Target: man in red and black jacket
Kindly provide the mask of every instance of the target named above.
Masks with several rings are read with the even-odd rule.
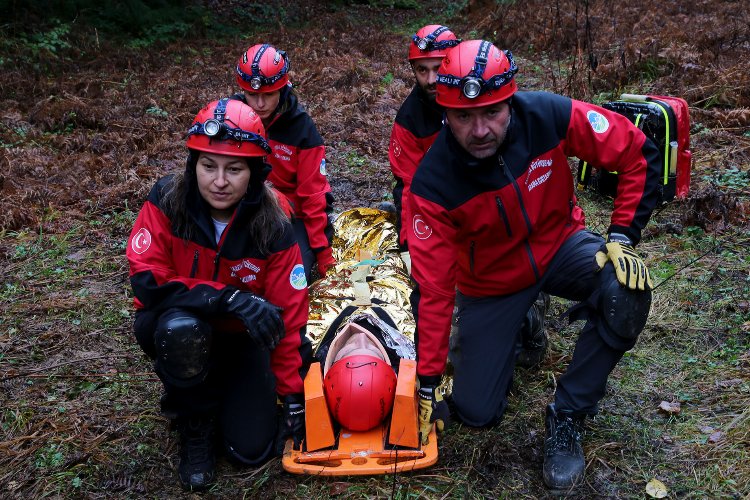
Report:
[[[405,263],[410,266],[407,240],[409,220],[407,200],[409,196],[411,182],[417,167],[435,139],[443,124],[443,108],[435,102],[437,71],[448,49],[458,45],[460,41],[450,29],[440,25],[427,25],[419,30],[412,38],[409,48],[408,58],[415,76],[416,83],[397,113],[390,138],[389,159],[395,182],[393,194],[397,218],[396,224],[399,237],[399,245]]]
[[[659,185],[659,155],[654,145],[627,118],[583,102],[544,92],[518,92],[514,77],[517,69],[510,53],[501,51],[489,42],[478,40],[463,42],[445,56],[437,78],[437,103],[446,108],[446,123],[417,170],[411,184],[409,242],[416,288],[411,299],[417,326],[416,338],[420,387],[420,424],[429,430],[430,422],[445,419],[447,408],[437,387],[449,356],[454,369],[452,398],[459,418],[469,426],[495,425],[504,413],[512,380],[516,344],[525,313],[541,291],[580,302],[571,313],[571,319],[586,319],[570,364],[558,382],[554,403],[547,407],[543,478],[551,489],[568,489],[582,478],[585,465],[580,434],[586,416],[596,414],[609,374],[625,352],[633,347],[648,318],[652,283],[642,259],[633,251],[657,201]],[[567,157],[575,156],[619,174],[619,184],[607,238],[586,230],[583,211],[578,207]],[[457,337],[448,342],[454,299],[457,304]]]
[[[442,25],[427,25],[417,31],[410,42],[408,58],[414,72],[416,84],[398,111],[392,130],[389,151],[389,160],[395,180],[393,194],[396,211],[396,223],[401,254],[409,272],[411,272],[411,262],[407,239],[411,220],[408,201],[412,179],[421,161],[433,143],[443,125],[444,108],[436,102],[437,87],[436,80],[439,67],[447,51],[461,42],[452,31]],[[527,313],[519,340],[517,365],[527,368],[538,366],[546,353],[548,341],[545,326],[545,313],[549,303],[549,296],[542,292]]]

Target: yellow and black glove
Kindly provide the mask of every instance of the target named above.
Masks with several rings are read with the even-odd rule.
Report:
[[[441,432],[450,424],[450,414],[448,406],[444,400],[442,394],[437,386],[431,385],[424,385],[418,390],[419,404],[419,425],[422,445],[428,444],[428,436],[434,422],[437,430]]]
[[[644,262],[641,258],[635,251],[630,240],[626,236],[615,233],[608,235],[607,243],[602,246],[595,256],[596,262],[599,270],[603,269],[606,263],[612,261],[618,282],[625,287],[632,290],[649,290],[653,289],[653,284],[649,273]]]

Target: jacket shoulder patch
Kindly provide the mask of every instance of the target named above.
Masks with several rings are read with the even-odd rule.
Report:
[[[150,246],[152,241],[152,237],[150,232],[145,228],[141,228],[133,237],[131,241],[131,247],[133,251],[137,254],[142,254],[148,250]]]
[[[304,267],[302,264],[297,264],[292,268],[289,279],[292,287],[297,290],[301,290],[305,288],[307,284]]]
[[[589,110],[586,115],[589,122],[591,126],[595,133],[600,134],[606,132],[609,127],[609,123],[607,119],[602,114],[598,112],[593,110]]]

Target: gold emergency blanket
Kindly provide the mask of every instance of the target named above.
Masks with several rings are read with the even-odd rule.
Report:
[[[326,278],[315,282],[310,287],[310,312],[307,331],[314,348],[318,346],[328,328],[340,313],[349,305],[358,306],[356,313],[369,313],[371,305],[377,305],[386,311],[394,321],[400,332],[413,341],[415,325],[410,306],[411,283],[407,270],[399,255],[395,218],[395,214],[371,208],[356,208],[341,213],[334,222],[335,236],[333,243],[333,252],[337,262],[335,272],[329,272]]]

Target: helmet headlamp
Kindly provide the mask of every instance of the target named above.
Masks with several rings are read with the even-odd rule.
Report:
[[[208,119],[203,125],[204,134],[207,136],[212,138],[220,134],[223,124],[216,119]]]
[[[449,74],[438,74],[436,78],[436,83],[450,87],[458,87],[461,91],[462,95],[469,99],[474,99],[486,92],[491,92],[497,90],[511,82],[518,69],[510,51],[504,51],[509,63],[509,69],[502,73],[494,75],[488,79],[484,79],[483,76],[487,61],[486,56],[490,46],[489,42],[483,42],[476,58],[474,66],[467,76],[461,77]]]
[[[259,90],[260,89],[262,85],[262,81],[260,77],[256,76],[251,78],[250,82],[250,86],[255,90]]]
[[[438,40],[436,39],[445,32],[451,32],[446,26],[441,26],[426,36],[421,38],[415,34],[413,37],[413,41],[419,50],[424,51],[435,51],[444,50],[458,45],[461,41],[460,39]]]
[[[203,123],[195,121],[187,133],[188,137],[192,135],[204,135],[213,140],[232,140],[239,143],[244,142],[249,142],[258,146],[267,153],[271,153],[271,149],[264,137],[256,133],[244,130],[239,127],[230,127],[225,120],[226,109],[228,98],[225,98],[218,101],[214,112],[214,117],[208,119]]]
[[[461,90],[464,96],[470,99],[473,99],[479,96],[482,91],[483,83],[480,79],[471,77],[464,80]]]

